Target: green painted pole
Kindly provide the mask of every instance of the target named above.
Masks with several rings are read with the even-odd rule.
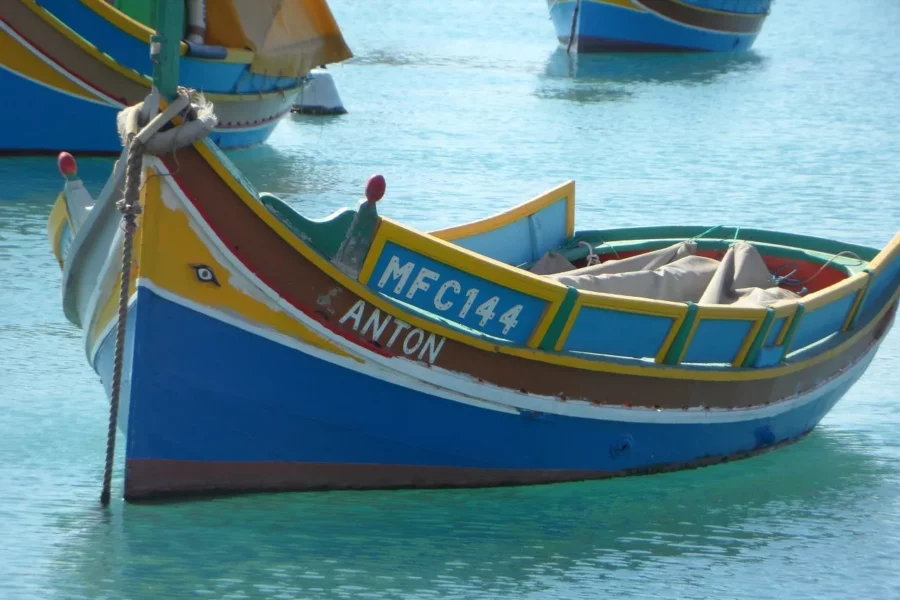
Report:
[[[180,46],[184,25],[184,0],[156,0],[156,32],[151,38],[150,55],[153,62],[153,84],[166,101],[171,101],[176,95],[179,73]]]

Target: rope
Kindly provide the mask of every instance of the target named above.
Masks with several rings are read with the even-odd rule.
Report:
[[[115,204],[122,215],[124,233],[115,348],[110,398],[110,411],[107,436],[107,447],[102,490],[100,500],[103,507],[109,504],[117,425],[121,391],[121,382],[124,360],[133,248],[136,218],[141,212],[140,200],[141,180],[144,154],[174,152],[178,148],[186,146],[207,135],[217,123],[212,106],[201,98],[197,106],[191,105],[189,91],[180,89],[177,97],[170,102],[164,111],[149,119],[150,114],[158,112],[158,98],[154,98],[153,93],[142,103],[123,109],[116,118],[119,132],[128,150],[126,162],[126,172],[124,197]],[[184,124],[165,131],[161,131],[175,116],[187,112]],[[150,121],[141,128],[141,122]]]
[[[588,242],[584,241],[579,241],[577,246],[583,246],[587,248],[587,266],[591,266],[600,263],[600,257],[594,253],[593,248]]]
[[[780,285],[783,282],[792,287],[802,286],[810,282],[821,274],[833,262],[838,258],[842,256],[848,256],[857,260],[861,264],[865,264],[865,261],[855,253],[851,251],[842,251],[832,256],[813,274],[809,277],[803,280],[792,279],[791,276],[798,271],[795,263],[787,263],[776,269],[775,282]],[[793,267],[793,270],[785,276],[777,276],[777,272],[785,267]]]
[[[575,8],[574,6],[573,11],[573,15],[572,19],[569,39],[566,50],[566,53],[569,54],[573,44],[576,37],[576,31],[577,21],[578,15],[580,10],[581,0],[576,0]]]
[[[124,198],[117,203],[117,207],[123,215],[124,234],[116,340],[111,388],[110,411],[108,427],[106,457],[101,502],[105,506],[109,504],[112,472],[115,449],[115,443],[121,386],[121,380],[124,358],[133,243],[136,226],[136,215],[141,213],[139,199],[144,148],[143,143],[136,139],[136,133],[131,133],[128,138],[130,143],[127,160]]]
[[[724,227],[724,225],[717,225],[708,229],[697,235],[687,239],[684,241],[690,242],[695,241],[720,228]]]

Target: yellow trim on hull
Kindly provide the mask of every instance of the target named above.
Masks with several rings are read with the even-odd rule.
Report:
[[[815,310],[842,299],[852,293],[861,290],[866,284],[869,277],[868,273],[863,272],[854,275],[841,282],[841,285],[829,287],[801,298],[798,302],[804,305],[806,312]]]
[[[69,216],[64,193],[60,193],[51,210],[48,220],[48,235],[54,255],[61,269],[63,266],[63,259],[61,253],[61,240],[65,226],[69,224]]]
[[[93,57],[105,65],[131,80],[150,87],[150,78],[122,65],[107,55],[99,51],[96,47],[89,43],[66,25],[50,12],[37,4],[34,0],[19,0],[42,19]]]
[[[103,101],[100,97],[90,92],[58,71],[22,44],[6,31],[0,29],[0,64],[14,72],[61,91],[90,100]]]
[[[878,275],[892,263],[896,259],[900,258],[900,232],[897,232],[884,248],[870,261],[868,266],[870,271],[874,276]]]
[[[564,199],[566,203],[566,236],[571,237],[574,233],[575,201],[575,182],[571,180],[559,186],[524,203],[496,215],[480,220],[432,232],[431,235],[442,240],[449,241],[493,231],[526,218],[553,204]]]
[[[237,277],[218,256],[218,252],[210,249],[192,228],[188,215],[184,211],[168,207],[162,199],[161,178],[150,170],[142,193],[143,219],[140,252],[140,277],[181,297],[223,312],[240,315],[249,322],[261,327],[267,328],[337,355],[350,356],[343,350],[281,311],[269,307],[263,300],[253,297],[252,292],[233,285]],[[200,281],[193,265],[204,265],[212,269],[219,284]],[[104,314],[106,324],[111,320]]]
[[[892,300],[882,307],[877,316],[863,328],[842,343],[827,351],[803,361],[773,367],[719,370],[696,369],[664,366],[641,366],[598,361],[549,353],[528,348],[500,346],[475,338],[404,311],[348,277],[293,234],[253,196],[247,190],[220,160],[214,151],[202,140],[193,145],[223,180],[265,224],[306,259],[338,283],[373,306],[391,314],[400,312],[404,315],[403,320],[411,325],[483,350],[502,353],[527,359],[592,371],[608,372],[645,377],[715,381],[746,381],[776,378],[811,367],[838,355],[871,330],[892,306],[893,301],[900,297],[900,289],[893,295]]]
[[[75,43],[86,52],[103,64],[135,82],[145,85],[149,94],[151,83],[150,77],[122,65],[89,43],[68,27],[54,15],[42,7],[36,4],[34,0],[10,0],[22,2],[42,19]],[[288,88],[262,93],[237,93],[233,94],[215,93],[204,93],[204,97],[211,102],[215,103],[230,102],[258,102],[278,98],[284,98],[289,94],[295,93],[300,84]],[[250,62],[243,60],[230,61],[239,63]]]

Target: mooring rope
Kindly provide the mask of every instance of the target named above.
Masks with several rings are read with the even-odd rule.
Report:
[[[577,0],[573,9],[573,15],[571,24],[569,40],[566,49],[566,53],[569,54],[576,37],[577,20],[580,10],[581,0]]]
[[[113,463],[114,457],[122,371],[124,359],[128,304],[130,292],[130,278],[134,235],[136,228],[136,217],[141,211],[139,200],[144,149],[144,144],[136,139],[136,133],[132,132],[129,136],[129,148],[126,166],[125,193],[123,199],[117,202],[117,207],[122,214],[124,232],[117,328],[111,388],[110,411],[108,427],[106,457],[101,502],[104,506],[109,504]]]
[[[143,160],[145,154],[161,154],[174,151],[206,136],[218,124],[211,105],[200,97],[198,105],[190,105],[190,91],[180,88],[178,96],[170,102],[164,111],[158,114],[141,128],[141,123],[149,119],[148,111],[156,112],[156,99],[152,93],[145,102],[123,109],[117,117],[119,132],[127,149],[125,188],[123,198],[115,204],[121,213],[124,231],[116,335],[111,386],[106,458],[101,496],[101,505],[109,505],[123,367],[125,360],[127,320],[130,289],[134,235],[137,227],[136,218],[142,211],[140,200]],[[176,116],[187,112],[187,120],[182,125],[165,131],[160,130]]]

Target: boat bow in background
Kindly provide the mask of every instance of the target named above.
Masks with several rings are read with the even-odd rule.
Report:
[[[0,151],[24,153],[38,151],[120,152],[121,142],[116,134],[115,117],[122,108],[140,102],[150,92],[152,64],[149,57],[149,42],[153,32],[148,0],[118,1],[121,10],[100,0],[6,0],[0,3],[0,87],[4,94],[4,110],[0,119]],[[205,23],[205,32],[196,25],[180,44],[180,85],[202,91],[216,106],[219,124],[209,138],[223,148],[247,146],[265,141],[282,117],[289,112],[309,73],[315,66],[342,61],[352,56],[325,0],[217,0]],[[203,23],[202,3],[189,3],[193,20]]]

